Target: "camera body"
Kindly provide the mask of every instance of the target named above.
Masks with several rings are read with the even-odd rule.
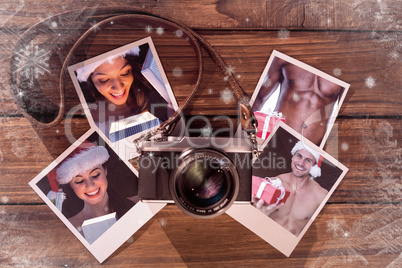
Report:
[[[142,153],[139,159],[139,180],[138,191],[140,198],[144,201],[154,201],[169,202],[173,201],[186,213],[192,216],[204,218],[218,216],[230,207],[233,202],[251,202],[252,158],[250,141],[243,138],[201,137],[168,137],[165,141],[145,141],[142,146]]]

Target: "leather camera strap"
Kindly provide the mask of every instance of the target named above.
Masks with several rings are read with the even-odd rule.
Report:
[[[165,135],[169,135],[174,128],[175,124],[180,120],[182,112],[187,106],[195,94],[199,87],[202,79],[203,69],[203,63],[201,47],[204,48],[226,76],[231,87],[238,102],[242,128],[249,134],[255,134],[257,123],[247,97],[244,91],[238,83],[232,73],[227,71],[228,67],[216,50],[202,37],[185,25],[179,22],[148,12],[143,9],[127,8],[88,8],[84,10],[66,12],[53,16],[42,21],[26,30],[18,41],[14,51],[18,51],[23,48],[32,40],[41,33],[41,27],[48,27],[49,23],[58,19],[71,17],[85,20],[86,25],[93,25],[77,38],[66,57],[60,70],[59,85],[60,103],[56,118],[52,121],[48,123],[44,123],[36,119],[23,109],[21,109],[23,114],[35,125],[41,127],[51,127],[57,124],[64,116],[65,103],[64,94],[64,78],[67,74],[67,67],[72,64],[72,59],[76,51],[90,35],[99,30],[109,26],[112,21],[139,21],[158,23],[167,29],[180,30],[188,36],[188,40],[195,51],[198,62],[198,74],[197,81],[192,91],[187,97],[185,101],[171,117],[160,125],[158,131]],[[21,76],[16,69],[17,60],[15,56],[19,53],[14,53],[11,63],[11,81],[13,90],[20,107],[23,106],[18,97],[18,93],[22,91],[20,80]],[[91,24],[87,23],[91,20]]]

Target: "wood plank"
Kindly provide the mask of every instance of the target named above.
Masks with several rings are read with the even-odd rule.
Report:
[[[400,173],[402,150],[400,146],[402,142],[401,132],[402,128],[401,120],[395,119],[338,119],[327,142],[326,151],[350,170],[329,201],[342,203],[346,202],[369,203],[390,203],[397,204],[402,202],[400,193],[402,183]],[[28,183],[66,149],[72,144],[68,137],[72,136],[73,141],[89,129],[85,119],[81,118],[73,118],[71,135],[69,125],[65,128],[63,122],[54,128],[41,130],[36,132],[24,118],[2,118],[0,134],[3,138],[1,142],[1,161],[0,172],[2,179],[0,186],[0,196],[6,197],[6,203],[40,203],[41,201],[28,185]],[[214,130],[230,127],[228,120],[215,120],[211,118],[204,119],[210,119]],[[198,130],[206,125],[204,120],[195,120],[190,127]]]
[[[144,265],[155,266],[199,266],[208,265],[231,266],[248,265],[280,265],[285,267],[316,266],[348,266],[367,265],[371,267],[385,266],[400,261],[401,243],[401,207],[389,205],[369,205],[355,204],[337,205],[333,204],[325,207],[300,242],[290,257],[286,257],[246,228],[227,215],[223,215],[214,219],[200,220],[185,215],[174,205],[167,206],[137,232],[129,242],[121,246],[102,266]],[[46,205],[29,206],[1,205],[0,236],[3,244],[0,250],[2,263],[15,266],[98,266],[99,264]]]
[[[164,16],[176,19],[193,28],[244,28],[305,29],[347,29],[370,30],[401,30],[401,1],[384,0],[380,1],[365,1],[361,0],[349,1],[345,0],[337,1],[300,1],[296,0],[276,1],[266,1],[262,0],[246,1],[241,0],[229,1],[209,1],[197,2],[186,0],[164,1],[153,1],[137,0],[132,6]],[[3,3],[0,19],[3,23],[1,27],[14,28],[24,28],[34,24],[50,16],[73,9],[81,11],[87,7],[96,7],[100,10],[99,2],[94,0],[82,1],[72,0],[61,3],[55,3],[48,0],[40,2],[28,0],[23,2],[17,2]],[[128,9],[126,4],[116,0],[112,0],[101,4],[103,8],[121,8]]]
[[[402,34],[394,33],[393,34],[360,32],[335,32],[291,31],[289,38],[280,39],[275,31],[255,31],[251,32],[235,31],[220,31],[208,32],[200,32],[221,55],[228,65],[232,67],[239,83],[251,97],[271,53],[275,49],[284,53],[351,84],[351,87],[339,115],[350,116],[367,116],[400,115],[400,109],[402,97],[402,89],[400,91],[402,66],[399,56],[402,51],[398,44],[402,39]],[[197,64],[195,55],[190,46],[178,41],[175,35],[167,32],[164,36],[152,35],[170,84],[180,105],[192,90],[197,76]],[[224,80],[224,76],[209,57],[205,55],[205,72],[202,85],[194,101],[187,112],[192,115],[197,114],[211,115],[219,113],[237,115],[237,107],[233,100],[226,104],[222,99],[222,92],[230,86]],[[55,52],[51,59],[50,74],[46,74],[46,81],[40,82],[46,95],[54,104],[58,104],[59,75],[63,57],[63,52]],[[11,90],[10,80],[4,77],[0,98],[4,104],[0,109],[0,114],[19,114]],[[79,102],[76,92],[68,75],[65,75],[66,112],[76,106]],[[130,40],[122,39],[101,48],[106,51],[130,42]],[[5,73],[10,72],[9,60],[4,60],[0,66],[0,70]],[[178,76],[174,71],[178,68],[182,69],[182,74]],[[134,35],[139,38],[146,37],[146,33],[142,31],[140,35]],[[68,46],[63,46],[63,50],[66,54]],[[97,42],[104,42],[101,37]],[[42,101],[42,97],[36,96]]]

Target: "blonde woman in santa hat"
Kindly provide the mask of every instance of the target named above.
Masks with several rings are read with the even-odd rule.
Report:
[[[281,181],[284,188],[291,192],[285,203],[275,204],[270,205],[265,203],[263,199],[257,199],[254,195],[252,198],[253,204],[261,211],[295,235],[298,236],[328,193],[328,191],[322,187],[313,179],[321,176],[321,167],[322,158],[319,153],[301,141],[298,141],[291,150],[291,172],[276,176]]]
[[[134,115],[142,114],[141,120],[152,122],[157,125],[166,120],[174,112],[170,104],[158,93],[141,73],[144,58],[150,47],[146,44],[139,47],[135,47],[107,58],[82,67],[76,70],[78,80],[81,84],[87,102],[95,104],[89,106],[94,121],[105,134],[109,135],[111,123]]]
[[[123,197],[119,197],[117,193],[111,192],[108,183],[107,174],[108,176],[107,163],[109,158],[109,154],[106,148],[102,146],[97,146],[89,142],[84,142],[81,146],[75,149],[56,169],[56,179],[59,185],[69,185],[72,189],[78,198],[82,200],[84,204],[82,209],[75,215],[67,219],[81,232],[81,227],[84,221],[116,212],[118,218],[124,215],[136,202]]]

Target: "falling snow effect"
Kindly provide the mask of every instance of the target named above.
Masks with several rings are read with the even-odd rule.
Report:
[[[234,100],[234,95],[232,91],[227,88],[225,90],[221,91],[220,98],[223,102],[227,104]]]
[[[269,77],[267,75],[264,80],[263,85],[264,87],[268,87],[272,85],[272,83],[271,79],[267,78]]]
[[[212,131],[211,127],[205,126],[207,127],[202,128],[201,131],[201,136],[206,137],[210,137],[212,135]]]
[[[214,92],[215,91],[211,88],[209,88],[207,92],[209,93],[207,94],[213,94]]]
[[[46,73],[50,73],[48,61],[50,57],[50,52],[47,52],[43,49],[39,48],[39,46],[31,44],[22,49],[15,52],[15,58],[17,62],[17,66],[19,66],[18,70],[20,74],[29,80],[30,85],[33,85],[33,78],[39,79],[38,78]]]
[[[342,73],[340,68],[336,68],[333,70],[333,74],[338,77],[338,75],[339,77]]]
[[[9,199],[9,198],[5,196],[0,199],[2,199],[2,203],[8,203]]]
[[[156,32],[158,35],[162,35],[164,32],[164,28],[160,27],[159,26],[156,30]]]
[[[292,99],[294,102],[298,102],[300,99],[299,95],[295,92],[292,94]]]
[[[347,151],[349,148],[349,144],[345,142],[344,141],[341,145],[341,149],[344,151]]]
[[[369,77],[365,79],[365,83],[366,87],[371,88],[373,88],[376,84],[376,82],[374,78],[370,76],[371,77]]]
[[[278,31],[278,38],[282,40],[285,40],[289,38],[290,34],[290,32],[289,31],[285,29],[282,29]]]
[[[164,218],[163,218],[159,220],[159,223],[162,228],[167,226],[167,220]]]
[[[230,64],[229,66],[225,67],[225,74],[230,75],[235,73],[234,69],[236,68],[234,66],[233,68]]]
[[[148,26],[145,27],[145,32],[149,34],[152,33],[153,29],[152,27],[148,25]]]
[[[182,37],[183,35],[183,31],[179,29],[175,31],[174,34],[178,37]]]
[[[177,67],[175,68],[174,68],[172,72],[173,74],[173,76],[178,77],[182,76],[183,74],[183,72],[181,68]]]

